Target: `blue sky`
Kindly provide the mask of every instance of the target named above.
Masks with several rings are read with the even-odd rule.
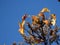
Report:
[[[21,19],[22,15],[24,15],[26,13],[31,15],[35,14],[33,15],[37,15],[40,11],[42,8],[46,7],[50,9],[51,11],[51,13],[55,13],[57,17],[57,25],[60,26],[60,2],[59,2],[56,0],[0,0],[0,45],[4,45],[2,44],[6,43],[6,45],[11,45],[12,42],[13,44],[14,40],[16,42],[23,41],[22,37],[21,36],[18,31],[19,27],[18,26],[18,19],[22,20]],[[55,43],[54,42],[54,44],[55,44]]]

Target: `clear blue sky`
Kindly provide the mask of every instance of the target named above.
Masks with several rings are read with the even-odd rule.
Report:
[[[22,37],[21,36],[18,31],[19,27],[18,26],[18,17],[21,21],[21,16],[25,14],[26,13],[31,15],[34,14],[36,14],[34,15],[38,14],[41,9],[45,7],[49,8],[51,11],[51,13],[55,13],[57,17],[57,23],[59,27],[60,25],[60,3],[56,0],[0,0],[0,45],[4,45],[2,44],[6,43],[6,45],[11,45],[12,42],[13,44],[14,40],[16,42],[23,41]],[[55,43],[54,42],[54,44],[55,44]]]

